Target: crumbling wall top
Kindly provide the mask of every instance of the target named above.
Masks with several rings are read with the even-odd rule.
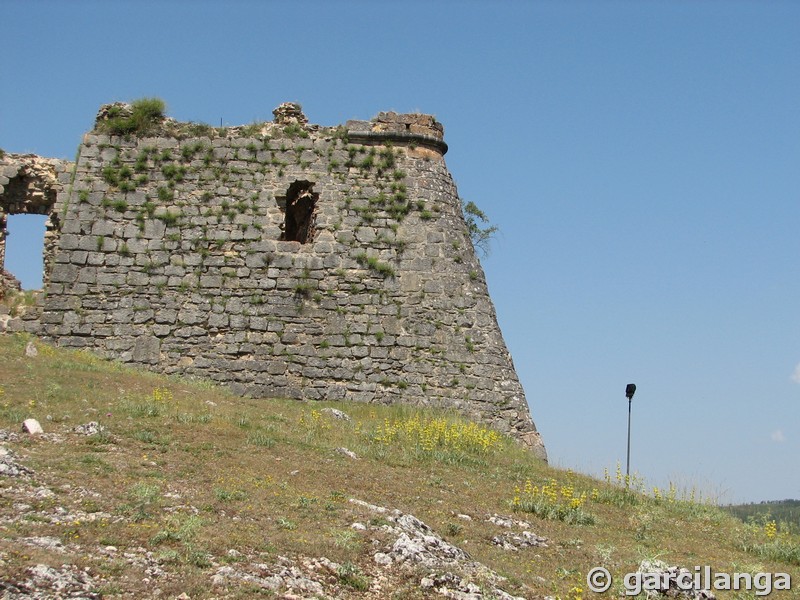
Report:
[[[393,132],[417,134],[432,137],[438,139],[443,140],[444,136],[444,129],[442,124],[440,123],[431,115],[415,113],[405,114],[400,114],[393,112],[380,112],[376,117],[372,119],[372,130],[376,132]]]
[[[129,118],[132,114],[132,108],[131,104],[123,102],[114,102],[107,104],[102,104],[98,110],[95,119],[95,128],[98,128],[113,118],[122,116]]]
[[[351,120],[347,121],[346,126],[349,131],[358,132],[388,133],[424,136],[438,140],[444,140],[444,127],[431,115],[416,113],[399,113],[391,112],[381,112],[375,117],[369,121]]]
[[[402,144],[423,146],[443,156],[447,151],[448,147],[444,140],[444,127],[431,115],[416,113],[398,113],[389,111],[380,113],[369,121],[351,120],[347,121],[345,126],[351,140],[368,143],[370,139]]]
[[[21,213],[46,214],[51,211],[60,185],[58,176],[70,168],[71,163],[62,160],[42,157],[32,154],[19,154],[7,153],[0,160],[0,212],[14,214]]]
[[[304,126],[308,124],[308,119],[303,112],[300,103],[286,102],[280,105],[273,110],[274,120],[275,123],[281,125],[290,125],[292,124]]]

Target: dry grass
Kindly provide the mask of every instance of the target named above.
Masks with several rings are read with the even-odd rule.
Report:
[[[14,445],[26,465],[36,471],[36,482],[54,492],[32,508],[45,514],[57,504],[76,517],[59,525],[31,514],[15,521],[14,479],[0,478],[0,550],[5,555],[4,576],[11,578],[48,554],[16,543],[17,538],[52,535],[79,549],[73,562],[106,576],[105,597],[148,597],[151,586],[143,583],[140,567],[98,555],[97,549],[113,545],[121,551],[143,547],[175,576],[158,584],[167,596],[186,592],[193,598],[209,598],[209,565],[236,561],[229,549],[250,556],[323,556],[347,566],[350,598],[364,597],[358,577],[374,568],[372,545],[349,525],[365,517],[346,501],[352,497],[414,514],[451,542],[510,579],[507,591],[570,598],[588,595],[584,579],[590,567],[602,565],[618,576],[635,569],[641,559],[655,557],[683,566],[710,565],[715,571],[762,570],[800,574],[791,552],[770,552],[770,545],[798,549],[798,541],[757,525],[747,526],[712,506],[660,492],[660,499],[626,490],[625,486],[547,467],[506,439],[447,414],[402,407],[239,398],[206,383],[157,376],[99,360],[88,353],[65,352],[37,342],[39,357],[24,358],[25,336],[0,336],[0,428],[17,430],[23,418],[35,417],[61,441],[33,436]],[[530,521],[536,533],[549,539],[549,547],[507,552],[489,542],[500,531],[484,517],[496,513]],[[523,512],[525,499],[548,502],[547,495],[555,503],[576,504],[594,524],[572,524],[545,512]],[[72,433],[74,426],[98,420],[108,433],[89,437]],[[402,598],[419,597],[410,575],[396,583]],[[319,411],[331,405],[351,415],[351,422],[339,421]],[[355,461],[336,450],[344,446],[361,457]],[[244,583],[239,598],[252,597]]]

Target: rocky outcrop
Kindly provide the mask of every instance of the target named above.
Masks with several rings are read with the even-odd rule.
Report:
[[[104,597],[98,590],[101,584],[95,577],[73,565],[65,564],[58,567],[52,567],[45,564],[38,564],[27,569],[24,580],[12,583],[0,581],[0,589],[3,593],[3,598],[10,600],[50,600],[54,598],[69,598],[75,600],[100,600]]]
[[[679,566],[671,566],[661,560],[643,560],[636,571],[644,576],[643,585],[646,598],[650,599],[669,598],[675,598],[683,600],[715,600],[716,596],[710,589],[692,586],[694,582],[700,583],[700,578],[695,576],[690,570]],[[648,585],[651,581],[655,581],[659,584],[655,586]]]
[[[463,550],[451,544],[438,535],[427,525],[412,515],[370,504],[356,498],[349,501],[381,517],[390,524],[381,526],[382,530],[395,539],[390,546],[375,554],[373,558],[376,564],[389,568],[401,568],[405,566],[422,567],[423,574],[419,581],[420,587],[441,596],[463,600],[499,599],[504,600],[526,600],[507,593],[501,587],[505,579],[484,565],[474,560]]]
[[[133,511],[119,510],[113,513],[98,509],[101,494],[77,482],[68,483],[52,467],[43,468],[39,474],[24,465],[24,459],[8,447],[13,444],[23,448],[30,435],[0,429],[0,481],[6,501],[0,508],[0,523],[10,534],[0,545],[0,595],[7,600],[66,598],[93,600],[103,597],[103,590],[116,589],[126,595],[141,581],[153,594],[146,597],[170,597],[179,599],[239,597],[242,593],[274,595],[283,598],[330,600],[345,598],[368,598],[374,600],[397,597],[397,588],[421,590],[424,596],[468,600],[526,600],[505,591],[509,581],[450,542],[413,515],[356,499],[349,499],[351,528],[362,547],[370,549],[361,565],[334,561],[309,549],[305,555],[277,555],[234,546],[221,556],[202,553],[193,556],[194,567],[190,578],[197,590],[200,583],[207,582],[208,594],[175,593],[168,595],[160,590],[186,580],[185,565],[166,558],[164,553],[129,543],[123,548],[100,541],[89,542],[72,530],[79,525],[102,528],[109,521],[135,528],[140,526]],[[78,438],[106,432],[95,421],[64,430],[61,434],[47,433],[36,436],[38,443],[63,445],[68,437]],[[180,493],[170,492],[163,497],[181,503],[162,507],[166,515],[201,515],[200,509],[184,502]],[[10,553],[36,553],[36,564],[8,569]],[[531,527],[524,522],[497,516],[497,526]],[[59,537],[39,532],[53,525],[65,533]]]
[[[4,445],[0,445],[0,476],[9,477],[17,477],[33,475],[33,471],[29,468],[19,463],[18,458],[15,453]]]

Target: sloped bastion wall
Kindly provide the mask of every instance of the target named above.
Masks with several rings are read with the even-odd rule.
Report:
[[[531,418],[525,396],[499,328],[482,269],[471,243],[456,187],[444,161],[443,127],[429,115],[382,113],[370,121],[350,121],[339,127],[310,126],[297,104],[286,103],[275,110],[275,121],[225,129],[164,119],[148,136],[103,134],[105,119],[131,109],[123,104],[101,106],[95,130],[84,136],[75,164],[54,166],[50,202],[36,206],[52,223],[45,260],[45,294],[35,318],[11,321],[7,329],[32,331],[65,347],[90,349],[106,357],[164,372],[208,377],[250,396],[393,403],[452,408],[516,437],[544,459],[546,452]],[[0,191],[1,216],[20,211],[9,176]],[[9,175],[22,158],[7,154],[2,160]]]

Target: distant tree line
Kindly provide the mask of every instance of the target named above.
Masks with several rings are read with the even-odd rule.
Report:
[[[751,521],[775,520],[776,522],[785,524],[791,531],[800,531],[800,500],[790,499],[789,500],[771,501],[765,501],[757,503],[734,505],[727,506],[723,508],[742,520],[746,522]]]

